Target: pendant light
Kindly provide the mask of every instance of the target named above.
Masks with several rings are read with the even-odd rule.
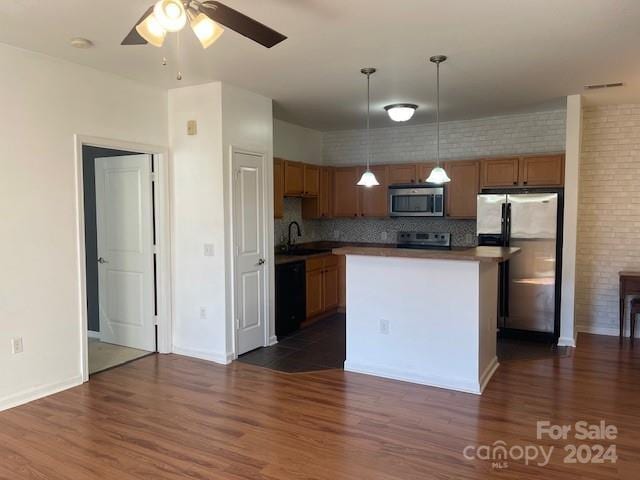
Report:
[[[366,156],[366,169],[357,183],[358,186],[372,187],[380,185],[374,173],[370,169],[370,76],[377,71],[376,69],[370,67],[361,69],[361,73],[367,76],[367,114],[366,131],[367,137],[366,141],[367,145]]]
[[[440,184],[450,182],[450,179],[444,169],[440,165],[440,156],[439,131],[440,133],[439,116],[440,103],[439,94],[439,73],[440,63],[444,62],[447,58],[446,56],[442,55],[431,56],[430,61],[436,64],[437,73],[436,90],[437,101],[436,120],[436,141],[437,145],[436,150],[436,167],[431,172],[429,176],[426,180],[427,183]]]

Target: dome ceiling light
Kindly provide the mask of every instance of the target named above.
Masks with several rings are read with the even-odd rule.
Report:
[[[389,116],[393,121],[400,122],[404,122],[410,120],[413,116],[418,107],[418,106],[414,104],[404,103],[398,103],[385,106],[384,108],[387,112]]]

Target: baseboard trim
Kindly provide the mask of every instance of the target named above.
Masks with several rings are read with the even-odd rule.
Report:
[[[277,335],[276,337],[275,335],[270,337],[268,342],[268,346],[272,346],[277,344],[278,342]]]
[[[227,365],[231,363],[234,357],[233,353],[221,353],[212,351],[186,348],[174,345],[173,344],[172,353],[176,354],[214,362],[220,364]]]
[[[499,364],[497,357],[495,355],[480,377],[480,393],[482,393],[494,374],[498,368]]]
[[[482,386],[480,382],[469,381],[464,379],[458,379],[446,378],[433,375],[425,375],[421,373],[401,370],[387,367],[351,362],[347,360],[344,364],[345,371],[369,375],[423,385],[474,394],[478,395],[482,393]],[[486,376],[485,381],[488,382],[498,365],[496,358],[495,365],[491,363],[482,376]]]
[[[101,337],[101,336],[100,332],[99,332],[88,330],[88,337],[91,338],[100,339]]]
[[[2,398],[0,398],[0,411],[6,410],[51,395],[80,385],[83,383],[81,374],[66,380],[28,389]]]
[[[574,337],[560,337],[557,342],[558,347],[576,347],[576,341]]]
[[[577,325],[576,328],[578,332],[591,334],[611,336],[619,336],[619,327],[606,327],[590,325]],[[625,328],[624,335],[628,337],[630,333],[629,328]],[[640,332],[636,332],[636,338],[640,337]]]

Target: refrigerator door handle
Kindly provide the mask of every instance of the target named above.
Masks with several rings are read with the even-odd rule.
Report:
[[[511,203],[505,203],[505,225],[504,242],[504,246],[508,248],[509,244],[511,235]]]

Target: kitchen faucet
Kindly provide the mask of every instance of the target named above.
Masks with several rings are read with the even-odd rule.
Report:
[[[297,230],[297,236],[299,237],[303,236],[301,234],[300,226],[297,221],[291,221],[288,227],[288,236],[287,249],[290,250],[293,245],[291,235],[292,237],[292,232],[291,227],[295,225],[295,226]]]

